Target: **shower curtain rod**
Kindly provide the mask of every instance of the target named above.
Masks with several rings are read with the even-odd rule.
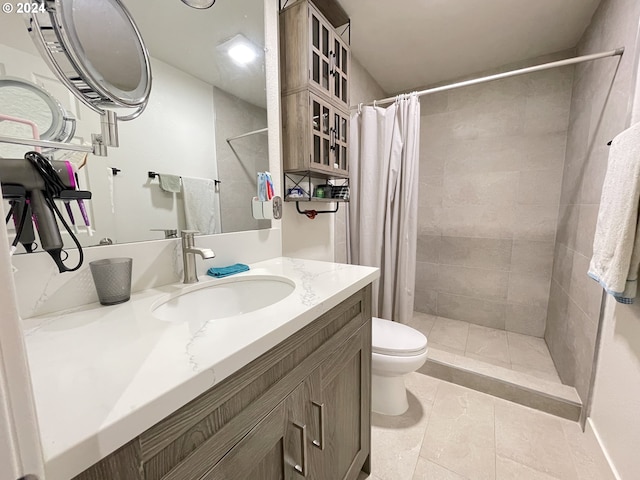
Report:
[[[437,87],[415,92],[418,97],[426,95],[473,85],[529,73],[585,62],[607,57],[623,55],[624,47],[622,47],[614,50],[572,58],[524,68],[502,73]],[[350,107],[350,109],[356,109],[364,105],[374,105],[390,103],[394,102],[398,96],[394,96]]]
[[[265,132],[269,131],[268,130],[268,128],[264,128],[256,130],[250,132],[232,137],[226,139],[227,142],[238,139],[257,134]]]

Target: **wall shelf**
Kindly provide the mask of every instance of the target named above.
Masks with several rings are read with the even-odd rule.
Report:
[[[325,202],[323,203],[336,202],[341,203],[349,201],[349,177],[335,177],[325,174],[321,174],[311,171],[304,172],[285,172],[284,190],[285,194],[284,200],[287,202]],[[317,196],[318,187],[325,187],[325,196]],[[328,185],[330,192],[326,192]]]

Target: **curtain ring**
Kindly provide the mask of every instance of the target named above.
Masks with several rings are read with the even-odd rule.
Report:
[[[373,106],[376,107],[377,107],[377,100],[374,100],[373,102]]]
[[[361,114],[362,112],[363,103],[362,102],[358,104],[358,114]]]

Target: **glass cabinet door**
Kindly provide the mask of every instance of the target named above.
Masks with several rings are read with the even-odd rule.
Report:
[[[310,53],[311,57],[310,73],[311,81],[328,93],[331,91],[331,64],[332,60],[331,49],[331,40],[332,36],[329,28],[320,17],[316,15],[313,9],[310,9],[309,22],[310,20],[311,44],[311,49]]]
[[[312,141],[311,156],[311,164],[315,167],[322,167],[328,170],[332,165],[332,148],[333,142],[332,135],[333,129],[331,111],[330,107],[327,103],[315,96],[311,94],[310,99],[311,126]]]
[[[348,171],[349,164],[348,161],[348,147],[347,149],[349,134],[348,130],[349,126],[349,116],[339,111],[334,110],[334,125],[333,146],[334,160],[333,165],[334,169],[338,169]]]
[[[348,77],[349,51],[345,43],[336,35],[333,39],[333,44],[331,52],[332,56],[333,97],[338,100],[347,105],[349,104]]]

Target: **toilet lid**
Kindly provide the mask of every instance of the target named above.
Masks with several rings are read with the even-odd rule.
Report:
[[[376,353],[397,356],[411,356],[418,355],[425,352],[427,348],[427,337],[414,328],[395,322],[374,317],[372,319],[372,351]]]

